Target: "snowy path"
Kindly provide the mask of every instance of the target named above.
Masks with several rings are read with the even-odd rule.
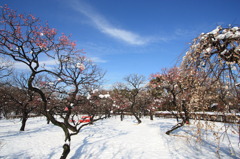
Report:
[[[156,129],[156,127],[150,126],[144,123],[138,125],[132,122],[128,121],[119,122],[118,120],[115,120],[115,123],[105,123],[104,126],[99,125],[96,130],[90,129],[86,129],[82,132],[88,134],[84,140],[84,147],[78,147],[78,149],[71,150],[76,152],[75,153],[72,158],[72,159],[76,158],[89,159],[91,158],[106,159],[106,158],[111,159],[111,158],[118,159],[122,158],[124,155],[124,159],[143,159],[150,158],[152,159],[161,157],[162,158],[170,158],[170,153],[166,150],[166,146],[163,140],[159,137],[163,132],[160,131],[160,129]]]

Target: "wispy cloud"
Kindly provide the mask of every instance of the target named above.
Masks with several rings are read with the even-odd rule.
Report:
[[[125,42],[132,45],[143,45],[149,43],[151,40],[151,38],[145,37],[143,37],[136,33],[123,29],[113,26],[106,18],[95,10],[89,5],[83,2],[84,1],[79,1],[73,0],[75,1],[70,1],[70,4],[73,9],[80,13],[85,15],[86,16],[91,20],[95,27],[103,33],[108,35],[114,38]]]
[[[90,57],[91,60],[96,63],[106,63],[107,61],[103,59],[102,59],[99,57]]]

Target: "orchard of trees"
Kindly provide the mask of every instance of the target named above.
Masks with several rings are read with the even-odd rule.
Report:
[[[161,69],[161,72],[152,74],[150,81],[146,81],[145,77],[137,74],[131,74],[125,77],[121,83],[116,83],[111,90],[105,90],[102,88],[105,72],[85,56],[83,51],[77,49],[77,44],[67,35],[58,33],[56,29],[50,27],[49,24],[41,22],[38,18],[32,15],[20,14],[6,6],[1,6],[0,35],[0,96],[0,109],[1,117],[8,118],[12,116],[20,117],[22,122],[21,131],[24,131],[28,117],[40,115],[46,117],[46,122],[51,123],[61,128],[65,136],[65,141],[61,158],[66,158],[70,151],[70,143],[73,135],[77,135],[84,126],[93,124],[95,121],[109,117],[112,115],[120,115],[120,120],[124,120],[124,115],[133,115],[140,125],[142,116],[148,115],[152,121],[156,111],[169,111],[177,120],[176,125],[165,134],[169,134],[176,129],[187,124],[191,124],[192,120],[199,121],[202,119],[197,117],[193,112],[200,112],[205,115],[210,111],[216,113],[216,117],[219,115],[227,115],[231,120],[232,127],[239,122],[239,117],[237,114],[240,108],[240,66],[240,27],[229,27],[225,28],[220,26],[208,33],[202,34],[195,38],[186,54],[181,61],[179,65],[172,68]],[[17,62],[28,68],[26,73],[16,73],[12,65]],[[81,114],[87,114],[90,118],[90,122],[79,122]],[[41,61],[46,60],[54,61],[54,65],[50,65]],[[240,130],[234,129],[240,136]]]

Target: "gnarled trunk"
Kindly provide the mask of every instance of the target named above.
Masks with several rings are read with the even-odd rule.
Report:
[[[134,116],[138,122],[139,125],[141,122],[142,122],[135,112],[133,106],[131,108],[131,112]]]
[[[24,131],[25,130],[26,122],[28,118],[28,113],[23,113],[22,118],[22,124],[20,130],[20,131]]]
[[[182,109],[184,113],[184,116],[181,111],[180,113],[179,111],[179,114],[182,120],[182,122],[177,124],[174,126],[168,131],[165,133],[168,135],[173,131],[183,126],[185,125],[183,124],[189,124],[190,122],[189,123],[190,118],[188,110],[187,110],[185,101],[182,101]],[[176,113],[177,120],[178,122],[178,118]],[[172,113],[174,114],[173,111]]]
[[[61,159],[66,159],[66,158],[68,155],[70,151],[70,145],[68,144],[64,144],[63,147],[63,152],[60,158]]]

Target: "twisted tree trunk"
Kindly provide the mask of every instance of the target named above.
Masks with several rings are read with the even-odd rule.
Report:
[[[20,131],[24,131],[25,129],[26,122],[28,118],[28,113],[23,113],[22,118],[22,124],[20,130]]]
[[[63,147],[63,152],[60,158],[61,159],[66,159],[66,158],[68,155],[70,151],[70,145],[68,144],[64,144]]]
[[[134,109],[134,105],[132,105],[131,108],[131,112],[138,122],[139,125],[141,122],[142,122],[135,112]]]

